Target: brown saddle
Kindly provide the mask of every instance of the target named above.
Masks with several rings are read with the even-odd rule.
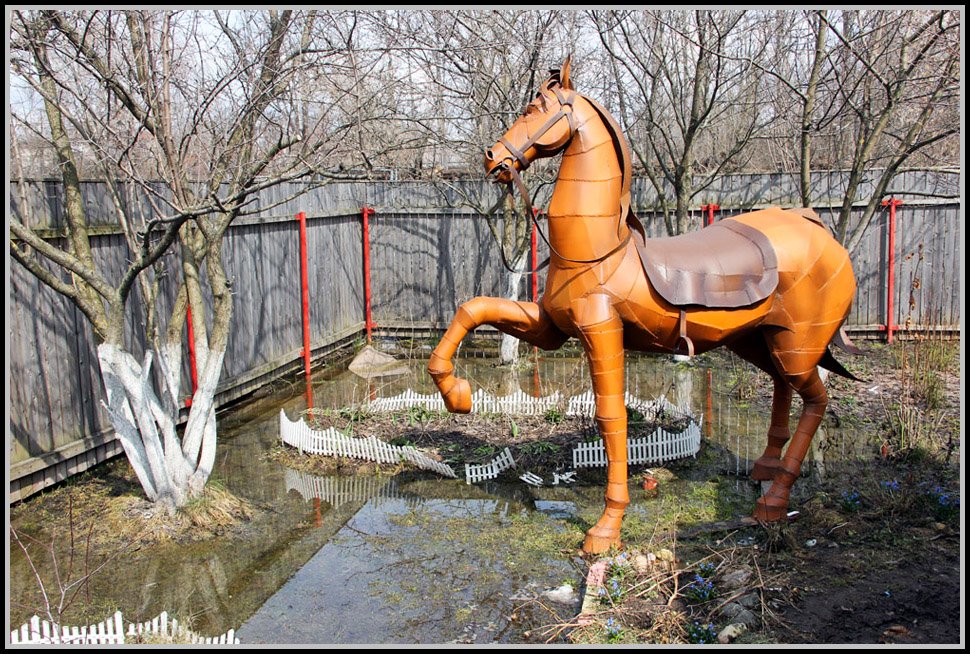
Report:
[[[602,118],[612,137],[623,173],[621,197],[621,211],[627,223],[640,237],[633,236],[644,269],[650,282],[662,297],[671,304],[680,307],[691,305],[722,308],[747,306],[765,299],[775,290],[778,282],[777,262],[773,246],[760,231],[733,220],[723,220],[702,230],[674,237],[647,239],[642,225],[631,207],[631,161],[628,145],[620,127],[609,113],[593,100],[586,98]],[[809,209],[802,215],[821,223],[817,216]],[[684,333],[683,337],[691,350],[689,341]],[[685,329],[683,313],[681,331]]]
[[[751,305],[767,298],[775,289],[778,283],[777,261],[773,247],[764,234],[749,226],[731,219],[725,219],[700,230],[673,237],[645,239],[641,228],[636,230],[640,237],[634,239],[646,275],[657,292],[670,304],[680,307],[695,305],[714,308],[731,308]]]

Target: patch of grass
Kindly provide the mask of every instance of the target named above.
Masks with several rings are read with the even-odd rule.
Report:
[[[942,428],[951,420],[947,403],[947,379],[956,360],[958,343],[947,341],[938,335],[917,333],[912,340],[900,341],[890,347],[891,360],[900,385],[899,392],[890,399],[882,400],[888,431],[886,442],[889,456],[905,459],[922,450],[922,454],[941,455],[947,462],[955,446],[952,430]],[[940,434],[948,434],[946,441]]]
[[[544,413],[543,418],[545,421],[554,424],[558,424],[562,423],[565,418],[564,412],[555,407],[551,407]]]
[[[253,510],[251,505],[247,500],[237,497],[226,489],[223,483],[217,480],[210,480],[200,496],[191,500],[178,510],[194,525],[213,533],[218,532],[232,526],[241,520],[250,520],[253,516]]]
[[[561,446],[554,443],[543,441],[538,441],[530,443],[526,443],[519,448],[523,453],[531,455],[553,454],[559,451]]]

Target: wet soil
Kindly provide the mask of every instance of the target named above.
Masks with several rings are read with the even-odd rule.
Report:
[[[960,497],[960,423],[963,415],[958,364],[951,365],[942,377],[934,415],[941,415],[932,447],[903,448],[888,434],[887,408],[909,391],[907,380],[899,374],[891,348],[863,345],[869,355],[842,361],[862,382],[830,377],[829,419],[887,434],[884,442],[863,459],[827,465],[824,479],[798,481],[793,499],[800,514],[782,526],[710,525],[683,531],[669,543],[684,569],[716,552],[725,561],[743,560],[758,571],[760,583],[750,590],[759,598],[759,620],[734,642],[743,643],[861,643],[936,644],[961,642],[961,514],[952,502],[941,511],[942,494]],[[309,417],[321,427],[333,426],[361,437],[377,435],[391,444],[416,446],[451,464],[487,462],[508,445],[521,464],[515,475],[527,469],[542,474],[570,469],[570,445],[596,437],[593,421],[552,415],[541,417],[455,416],[419,410],[391,414],[318,413]],[[147,523],[152,508],[133,499],[138,493],[123,461],[106,473],[86,475],[71,482],[75,515],[85,515],[84,500],[96,505],[124,503],[114,513],[133,524]],[[288,448],[275,448],[269,457],[314,473],[397,474],[400,468],[324,457],[301,457]],[[671,464],[660,479],[723,479],[734,467],[722,447],[705,444],[697,459]],[[68,516],[64,495],[55,489],[11,508],[11,522],[23,528]],[[167,538],[194,540],[232,532],[245,539],[246,509],[236,511],[237,524],[198,525],[189,520],[160,523],[156,530]],[[741,365],[733,392],[770,412],[770,385],[766,376],[746,371]],[[94,546],[108,552],[117,550],[130,530],[118,529],[115,543],[107,529]],[[704,612],[720,629],[731,621],[709,606]],[[699,365],[738,365],[718,352]],[[665,543],[630,541],[628,551],[656,549]],[[631,438],[653,430],[656,424],[631,424]],[[602,483],[602,471],[582,473],[581,480]],[[627,606],[632,622],[636,612],[649,613],[642,602]],[[639,484],[642,470],[631,470],[631,484]]]

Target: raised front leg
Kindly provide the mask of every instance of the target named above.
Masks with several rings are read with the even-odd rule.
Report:
[[[568,338],[553,323],[539,304],[528,302],[517,302],[501,298],[477,297],[460,306],[451,324],[432,354],[429,363],[428,370],[442,395],[447,409],[452,412],[467,413],[471,410],[471,397],[470,386],[467,381],[453,376],[452,358],[461,342],[468,332],[483,324],[492,325],[504,333],[509,334],[543,349],[558,349]]]
[[[575,300],[570,308],[571,317],[576,326],[589,363],[596,402],[595,418],[605,446],[608,460],[607,486],[604,512],[597,522],[587,533],[583,547],[584,551],[591,554],[601,553],[613,546],[620,546],[620,530],[625,508],[629,503],[627,460],[627,416],[624,398],[624,372],[623,325],[608,296],[598,294]]]

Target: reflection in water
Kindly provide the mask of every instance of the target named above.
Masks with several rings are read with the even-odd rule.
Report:
[[[529,589],[560,585],[564,575],[575,576],[565,560],[539,556],[529,551],[514,551],[499,539],[487,539],[484,535],[509,526],[527,509],[514,501],[490,496],[441,498],[423,497],[414,493],[429,489],[401,488],[392,480],[364,505],[314,556],[237,630],[242,642],[295,643],[387,643],[508,642],[538,624],[524,618],[511,623],[507,616],[515,611],[513,597],[527,596]],[[579,606],[565,607],[563,618],[571,617]],[[462,484],[442,482],[449,489],[461,491]],[[486,538],[491,546],[481,546]]]
[[[577,577],[565,559],[505,550],[487,537],[495,528],[510,529],[524,512],[547,521],[550,529],[600,514],[603,488],[532,489],[521,483],[472,485],[434,478],[405,485],[385,477],[346,477],[312,481],[265,459],[265,454],[278,443],[280,407],[293,419],[309,404],[301,379],[291,390],[236,407],[220,415],[220,444],[213,479],[262,508],[258,518],[244,526],[244,536],[228,534],[205,542],[155,546],[120,557],[108,572],[91,578],[91,617],[99,620],[119,608],[130,620],[147,620],[166,610],[200,634],[217,635],[236,628],[244,642],[501,642],[514,641],[520,632],[503,617],[519,609],[513,600]],[[761,454],[768,425],[768,409],[754,410],[730,393],[731,371],[674,363],[667,357],[627,356],[626,381],[630,394],[646,399],[662,395],[705,415],[704,437],[734,453],[734,473],[745,475],[749,461]],[[409,362],[410,373],[401,379],[366,381],[344,370],[314,376],[310,399],[317,408],[348,406],[375,397],[396,395],[408,388],[427,394],[434,390],[423,360]],[[589,373],[583,357],[545,356],[513,374],[519,389],[532,395],[579,394],[589,390]],[[510,373],[491,366],[488,359],[457,360],[458,373],[492,394],[507,394]],[[816,437],[815,470],[822,472],[822,451],[830,468],[834,459],[855,456],[854,441],[832,424]],[[10,599],[32,604],[33,574],[18,547],[10,548]],[[10,606],[11,625],[20,625],[31,614]],[[649,514],[649,503],[630,510]],[[555,621],[546,613],[541,624]]]

